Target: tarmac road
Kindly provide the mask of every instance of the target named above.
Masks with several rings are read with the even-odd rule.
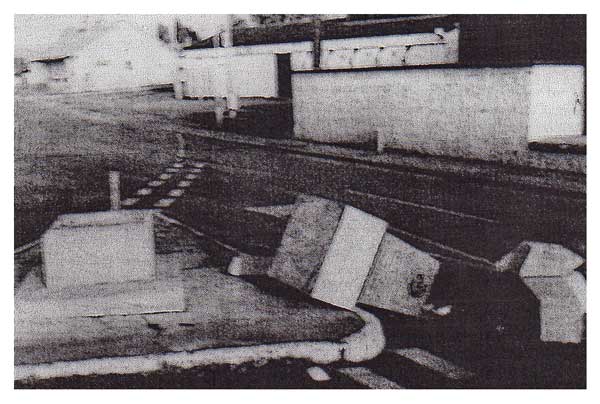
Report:
[[[453,312],[445,319],[413,320],[380,312],[389,342],[388,352],[353,371],[340,372],[329,369],[335,376],[330,383],[316,383],[305,376],[306,364],[279,363],[266,365],[255,372],[238,369],[168,371],[156,375],[59,381],[35,385],[51,387],[80,385],[126,387],[140,386],[174,388],[184,386],[207,387],[363,387],[388,385],[378,375],[401,387],[415,388],[456,387],[585,387],[585,343],[577,346],[539,343],[535,334],[536,308],[519,309],[531,297],[515,286],[513,280],[454,264],[446,266],[446,289],[436,295],[437,304],[453,304]],[[491,262],[518,243],[525,234],[552,241],[581,230],[559,231],[553,226],[535,226],[535,222],[504,215],[506,207],[536,209],[547,205],[548,198],[543,195],[528,208],[525,199],[513,198],[522,191],[515,188],[484,206],[474,197],[497,189],[411,172],[401,172],[342,161],[290,154],[268,149],[210,141],[197,137],[191,143],[188,151],[196,161],[208,163],[222,173],[218,182],[222,187],[191,185],[172,206],[165,209],[191,226],[203,226],[191,213],[213,199],[215,208],[227,207],[227,196],[244,196],[239,187],[251,193],[252,198],[233,198],[242,205],[291,202],[287,193],[308,192],[351,202],[386,217],[394,226],[411,229],[430,239]],[[123,97],[88,100],[80,97],[15,98],[15,246],[36,239],[59,213],[105,209],[108,205],[106,179],[109,168],[121,170],[123,198],[135,197],[136,192],[155,180],[176,160],[176,132],[194,133],[193,125],[174,124],[166,113],[160,116],[160,108],[174,103],[170,99],[156,103],[154,111],[146,109],[144,99],[132,106]],[[412,368],[414,362],[390,350],[419,348],[476,373],[476,379],[465,383],[439,376],[439,372]],[[423,207],[410,205],[423,200],[446,210],[428,220],[420,220]],[[210,224],[204,230],[222,231],[219,237],[244,246],[243,238],[235,239],[236,229]],[[268,228],[256,234],[265,242],[252,248],[274,248]],[[374,194],[391,200],[350,195],[347,190]],[[510,291],[491,303],[488,292]],[[247,223],[237,217],[234,212],[231,217],[234,223]],[[458,212],[464,216],[447,215],[445,211]],[[409,203],[391,204],[395,198]],[[142,202],[152,206],[159,200]],[[339,369],[346,369],[349,364],[340,364]],[[565,205],[559,200],[554,208]],[[496,223],[499,217],[509,219]]]

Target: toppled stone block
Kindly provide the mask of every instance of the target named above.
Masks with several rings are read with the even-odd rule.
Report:
[[[527,241],[508,254],[499,261],[505,270],[518,271],[523,282],[530,289],[540,302],[540,314],[541,340],[548,342],[572,342],[577,343],[581,341],[583,330],[586,296],[586,284],[585,279],[580,273],[573,271],[585,262],[583,258],[560,245]]]
[[[46,287],[50,289],[106,283],[122,282],[138,280],[152,280],[155,275],[155,260],[153,222],[152,212],[139,210],[120,210],[116,211],[61,215],[46,232],[42,237],[43,275]]]
[[[387,228],[387,222],[358,209],[325,199],[313,197],[299,197],[283,236],[280,247],[269,270],[268,275],[317,299],[349,310],[355,306],[366,277],[371,267],[380,243]]]
[[[440,264],[437,260],[396,237],[386,232],[380,245],[371,270],[368,276],[358,301],[360,303],[413,316],[417,316],[421,314],[425,303],[429,296],[434,279],[438,272]]]

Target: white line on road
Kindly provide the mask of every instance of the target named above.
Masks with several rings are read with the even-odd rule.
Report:
[[[182,168],[185,166],[181,163],[174,163],[173,166],[175,168]]]
[[[139,198],[128,198],[124,200],[121,203],[122,206],[130,206],[138,202],[139,200]]]
[[[201,173],[204,171],[200,168],[192,168],[190,171],[193,173]]]
[[[194,174],[187,174],[185,177],[186,180],[194,180],[198,178],[198,176]]]
[[[170,167],[165,170],[168,173],[177,173],[181,170],[178,168],[174,168]]]
[[[204,168],[206,164],[206,163],[195,162],[191,165],[193,165],[193,167],[198,168]]]
[[[156,187],[160,186],[164,184],[164,181],[150,181],[148,184],[148,186],[152,187]]]
[[[172,176],[172,174],[161,174],[159,177],[160,180],[167,180],[171,178]]]
[[[338,372],[363,385],[373,389],[402,389],[405,388],[392,381],[382,376],[375,373],[369,369],[364,367],[351,367],[347,368],[336,369]]]
[[[168,194],[169,196],[174,197],[180,197],[186,191],[182,189],[172,189]]]
[[[163,198],[165,199],[161,199],[154,204],[154,207],[163,208],[169,207],[172,203],[174,203],[176,199],[172,198]]]
[[[387,351],[408,359],[420,365],[442,374],[451,379],[457,380],[469,378],[474,376],[474,374],[460,367],[425,350],[418,348],[408,348],[404,349],[392,349]]]
[[[148,188],[142,188],[137,191],[137,195],[146,196],[151,194],[153,190]]]
[[[183,188],[189,187],[191,184],[191,182],[186,180],[184,181],[180,181],[177,185],[178,187]]]

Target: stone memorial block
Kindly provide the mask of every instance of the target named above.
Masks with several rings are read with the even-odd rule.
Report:
[[[138,280],[152,280],[155,275],[155,261],[153,219],[152,211],[132,210],[117,210],[113,211],[61,215],[46,232],[42,237],[43,269],[43,276],[46,287],[50,289],[106,283],[124,282]]]

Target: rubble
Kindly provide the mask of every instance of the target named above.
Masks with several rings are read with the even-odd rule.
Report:
[[[584,317],[586,310],[586,282],[584,276],[574,270],[586,262],[583,258],[561,245],[538,242],[527,241],[522,243],[514,250],[501,259],[504,264],[510,262],[510,265],[500,265],[511,271],[518,271],[519,275],[524,283],[533,293],[540,302],[540,339],[545,342],[581,343],[584,330]]]

